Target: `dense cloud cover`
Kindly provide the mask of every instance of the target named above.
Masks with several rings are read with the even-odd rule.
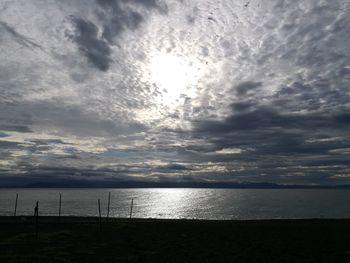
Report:
[[[2,0],[0,7],[0,186],[38,182],[57,182],[67,180],[104,181],[197,182],[265,182],[284,184],[330,185],[350,184],[350,2],[345,0],[255,1],[238,1],[88,0],[60,1]]]

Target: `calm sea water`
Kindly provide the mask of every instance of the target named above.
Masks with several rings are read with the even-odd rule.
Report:
[[[17,215],[32,215],[35,203],[39,200],[39,211],[41,215],[57,215],[59,207],[59,193],[62,193],[62,215],[85,216],[98,216],[98,199],[101,199],[102,212],[105,217],[107,211],[108,193],[111,192],[110,217],[125,217],[129,215],[131,199],[134,198],[133,216],[140,218],[162,218],[211,219],[270,219],[303,218],[350,218],[350,190],[338,190],[280,189],[169,189],[1,189],[0,194],[0,215],[13,215],[16,194],[19,193]]]

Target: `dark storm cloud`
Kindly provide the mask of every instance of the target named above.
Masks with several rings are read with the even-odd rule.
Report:
[[[236,94],[240,97],[240,101],[234,101],[231,105],[232,113],[220,120],[214,119],[193,121],[193,138],[204,138],[214,144],[216,150],[227,148],[238,148],[242,150],[241,154],[227,155],[213,154],[194,157],[199,160],[216,162],[234,165],[245,168],[242,170],[229,172],[232,178],[254,181],[263,181],[287,183],[291,181],[302,183],[307,183],[310,178],[320,184],[328,184],[333,182],[335,174],[347,174],[350,158],[340,153],[350,148],[350,117],[345,106],[350,99],[345,85],[339,85],[331,90],[330,77],[325,79],[319,79],[310,84],[305,84],[301,81],[282,87],[278,92],[268,99],[268,104],[264,104],[254,91],[262,86],[260,84],[254,85],[250,82],[235,86]],[[206,152],[213,152],[212,146]]]
[[[258,88],[262,86],[262,83],[260,82],[244,82],[238,85],[233,88],[236,92],[238,96],[243,96],[252,91],[253,91]]]
[[[76,26],[77,33],[74,38],[80,49],[83,53],[94,66],[103,71],[107,70],[111,61],[110,55],[111,53],[111,49],[109,45],[105,39],[98,38],[98,27],[91,22],[80,18],[74,18],[73,20]]]
[[[312,84],[304,84],[303,82],[297,81],[283,87],[275,94],[273,99],[274,105],[282,107],[292,111],[300,111],[301,109],[309,111],[322,110],[326,107],[331,111],[337,110],[342,111],[341,107],[344,107],[350,99],[350,95],[346,92],[348,83],[340,84],[332,88],[332,82],[337,81],[335,77],[329,76],[328,78],[320,79],[315,79]],[[340,81],[344,80],[340,77]]]
[[[122,1],[114,0],[97,0],[97,3],[106,8],[112,8],[115,10],[120,10],[120,5],[121,3],[126,4],[136,4],[141,5],[149,9],[153,9],[155,8],[165,13],[168,11],[168,7],[166,3],[160,1],[154,0],[135,0],[131,2],[127,0],[120,0]]]
[[[239,131],[265,129],[274,129],[278,128],[285,129],[294,129],[311,130],[330,127],[336,128],[339,127],[345,127],[350,125],[349,114],[341,113],[332,115],[320,114],[282,114],[272,108],[264,107],[254,108],[253,111],[234,114],[226,118],[222,121],[200,121],[194,123],[196,132],[202,133],[208,133],[212,135],[218,134],[222,134]]]
[[[272,108],[260,106],[251,111],[235,113],[221,121],[200,121],[194,123],[194,135],[203,135],[216,141],[222,147],[245,145],[250,145],[255,148],[262,144],[263,151],[284,152],[317,152],[322,150],[328,150],[333,148],[339,147],[338,142],[326,142],[316,144],[318,145],[305,144],[306,139],[316,136],[324,130],[332,130],[336,133],[341,131],[342,133],[346,130],[350,130],[350,119],[349,114],[340,112],[331,114],[323,113],[293,114],[281,113]],[[342,142],[343,146],[347,147],[348,143]]]
[[[244,111],[254,108],[255,104],[251,102],[247,101],[245,102],[236,102],[231,104],[232,109],[236,111]]]
[[[269,141],[265,145],[281,151],[285,150],[317,152],[317,147],[321,150],[332,149],[328,147],[303,144],[305,139],[322,134],[333,136],[346,134],[349,130],[350,118],[347,105],[350,100],[348,89],[350,83],[344,78],[339,78],[338,69],[335,68],[335,72],[328,72],[310,76],[311,80],[300,79],[282,87],[272,96],[259,93],[259,89],[263,86],[262,82],[254,82],[250,81],[241,83],[233,87],[232,91],[240,98],[231,103],[232,113],[222,120],[210,120],[194,121],[194,134],[201,134],[221,142],[220,146],[238,145],[246,141],[253,149],[262,141]],[[347,72],[345,67],[341,66],[340,71],[345,77]],[[227,137],[227,145],[224,144]],[[265,98],[268,102],[264,102]]]
[[[189,170],[189,168],[183,165],[175,163],[172,163],[167,165],[154,167],[156,171],[165,172],[173,172],[181,170]]]
[[[339,166],[346,168],[349,162],[349,157],[335,157],[331,158],[324,156],[321,158],[309,159],[301,160],[301,165],[304,165],[310,167],[327,167],[327,169],[339,169]]]
[[[159,5],[155,0],[139,0],[131,2],[125,1],[97,0],[98,5],[103,9],[97,11],[97,15],[102,25],[100,29],[99,26],[92,22],[78,17],[73,17],[72,20],[76,28],[76,34],[69,37],[73,38],[78,45],[81,51],[95,67],[102,71],[107,71],[112,61],[111,55],[113,46],[115,46],[118,41],[118,36],[126,30],[134,30],[138,28],[144,20],[144,16],[137,11],[133,10],[129,5],[140,5],[147,9],[156,9],[166,14],[167,9],[167,5]],[[101,30],[102,34],[99,33]]]
[[[14,149],[21,148],[23,147],[19,146],[19,143],[15,142],[5,141],[1,141],[0,139],[0,149]]]

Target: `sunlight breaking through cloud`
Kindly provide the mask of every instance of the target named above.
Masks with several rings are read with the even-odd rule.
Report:
[[[345,0],[325,1],[311,0],[268,2],[216,1],[120,1],[88,0],[42,2],[14,0],[0,2],[0,162],[1,176],[20,175],[30,179],[45,173],[45,179],[74,176],[94,178],[108,177],[117,180],[143,180],[156,181],[169,180],[235,182],[268,182],[288,184],[348,184],[350,138],[349,134],[350,66],[350,4]]]

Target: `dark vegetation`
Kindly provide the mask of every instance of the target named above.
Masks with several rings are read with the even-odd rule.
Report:
[[[45,219],[39,217],[40,223],[38,240],[35,239],[35,228],[31,218],[22,218],[18,217],[13,221],[3,216],[0,220],[0,262],[139,262],[268,262],[350,262],[350,220],[294,220],[238,221],[206,221],[184,220],[139,220],[113,219],[108,222],[103,222],[101,233],[95,218],[77,220],[63,217],[60,222],[58,218]]]

